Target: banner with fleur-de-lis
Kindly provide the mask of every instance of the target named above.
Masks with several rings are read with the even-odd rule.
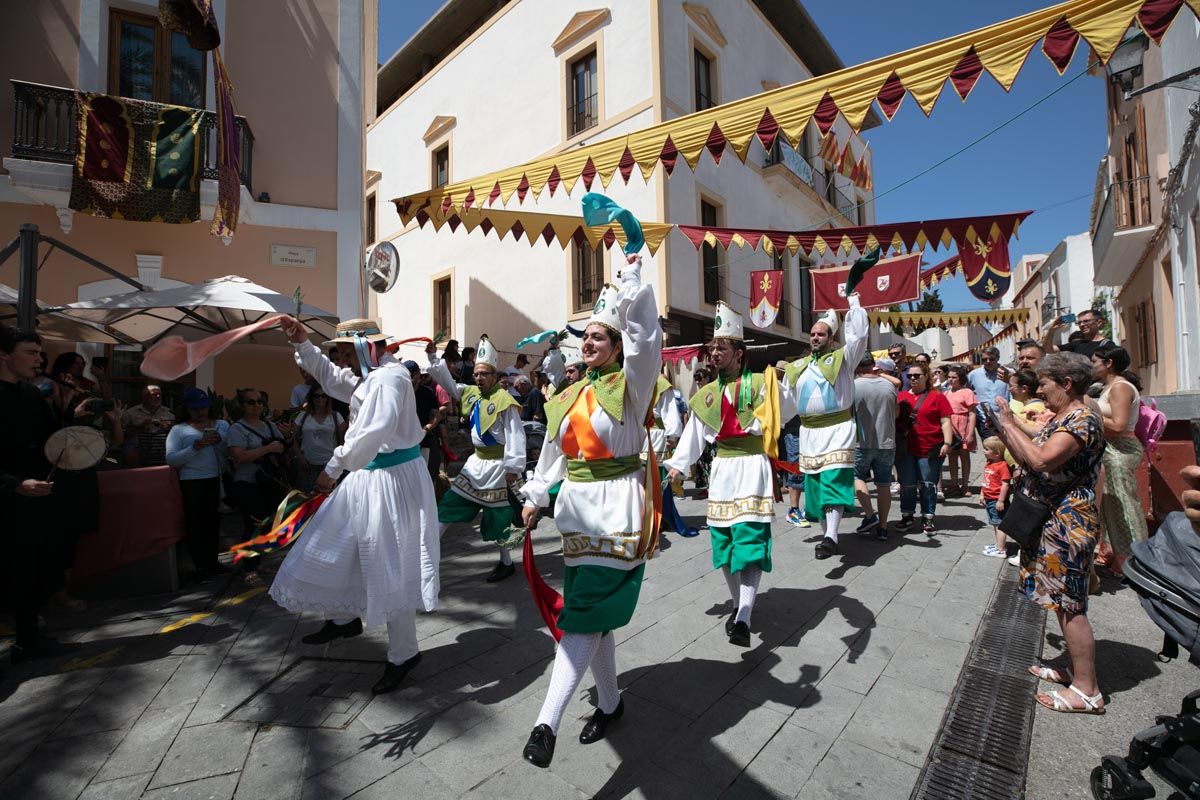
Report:
[[[1011,283],[1011,270],[1007,238],[1002,236],[978,237],[973,241],[963,240],[956,242],[964,276],[970,291],[977,298],[990,303],[1004,296]]]
[[[767,328],[774,323],[783,301],[783,292],[784,272],[780,270],[760,270],[751,272],[750,311],[751,320],[759,328]]]

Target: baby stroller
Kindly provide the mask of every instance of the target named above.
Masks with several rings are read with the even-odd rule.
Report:
[[[1144,610],[1166,634],[1160,660],[1169,660],[1177,656],[1181,646],[1187,650],[1193,663],[1200,663],[1200,537],[1180,511],[1168,516],[1153,538],[1133,544],[1133,557],[1126,562],[1124,569],[1127,583],[1138,593]],[[1200,800],[1200,693],[1199,689],[1184,697],[1179,714],[1157,716],[1155,725],[1135,735],[1125,757],[1106,756],[1091,774],[1091,793],[1099,800],[1121,800],[1156,797],[1154,787],[1142,777],[1147,767],[1179,792],[1178,796]]]

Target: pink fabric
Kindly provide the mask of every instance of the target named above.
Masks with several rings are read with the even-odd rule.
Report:
[[[951,422],[953,431],[964,441],[964,449],[974,453],[977,448],[977,443],[974,439],[974,408],[977,404],[977,397],[971,389],[964,388],[956,391],[942,391],[949,402],[952,412]]]
[[[146,351],[141,366],[142,373],[157,380],[173,381],[193,371],[207,360],[219,354],[240,340],[258,331],[274,326],[288,315],[275,313],[255,323],[207,337],[196,342],[186,342],[179,336],[165,337]]]

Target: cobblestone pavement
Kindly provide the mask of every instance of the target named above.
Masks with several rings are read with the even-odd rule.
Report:
[[[774,570],[763,579],[750,650],[729,645],[721,628],[731,609],[724,581],[712,568],[707,533],[690,540],[667,533],[667,549],[648,565],[639,605],[631,624],[618,632],[618,668],[627,711],[605,741],[586,747],[576,741],[595,691],[587,677],[563,723],[552,768],[541,771],[520,760],[546,690],[554,650],[520,575],[495,585],[483,582],[495,556],[470,530],[456,525],[444,540],[442,605],[418,621],[424,659],[401,691],[376,698],[368,692],[385,656],[386,634],[380,629],[326,646],[304,646],[299,639],[321,621],[284,612],[258,588],[234,578],[170,596],[101,603],[71,617],[51,616],[51,627],[76,649],[55,661],[10,667],[0,687],[0,798],[47,800],[352,798],[453,797],[514,798],[908,797],[937,731],[964,658],[1004,561],[979,554],[992,536],[974,502],[956,499],[943,507],[937,536],[914,531],[885,542],[843,533],[842,556],[819,562],[812,557],[817,530],[775,525]],[[536,533],[540,566],[552,584],[561,582],[562,564],[552,521],[545,520]],[[703,501],[685,500],[680,511],[702,524]]]

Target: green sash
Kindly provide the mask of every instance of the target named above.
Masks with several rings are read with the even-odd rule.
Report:
[[[476,402],[482,400],[479,411],[480,431],[485,433],[489,431],[503,412],[511,407],[521,408],[519,404],[512,395],[497,384],[492,389],[485,397],[477,386],[467,386],[462,392],[460,400],[460,414],[469,419]]]
[[[626,382],[624,370],[616,364],[611,364],[596,373],[589,371],[587,379],[578,381],[555,395],[546,403],[545,410],[547,418],[547,436],[552,440],[556,439],[560,431],[562,422],[578,397],[585,387],[590,384],[597,399],[598,405],[618,423],[622,422]]]
[[[748,455],[760,455],[765,453],[763,437],[754,435],[748,435],[727,438],[716,442],[716,457],[738,457]]]
[[[594,482],[618,478],[633,473],[642,467],[640,455],[636,454],[630,456],[607,459],[588,460],[584,459],[568,459],[567,466],[568,481],[581,483]]]
[[[820,428],[831,427],[835,425],[850,421],[853,417],[852,413],[850,409],[822,414],[802,416],[801,421],[802,425],[807,428]]]
[[[704,387],[690,399],[689,406],[704,424],[715,431],[721,431],[722,390],[717,380]],[[751,394],[753,398],[753,406],[739,410],[738,417],[739,423],[744,430],[754,422],[756,409],[763,403],[764,376],[760,373],[752,373],[751,378]]]
[[[492,446],[476,447],[473,452],[477,458],[484,460],[503,460],[505,445],[494,445]]]

